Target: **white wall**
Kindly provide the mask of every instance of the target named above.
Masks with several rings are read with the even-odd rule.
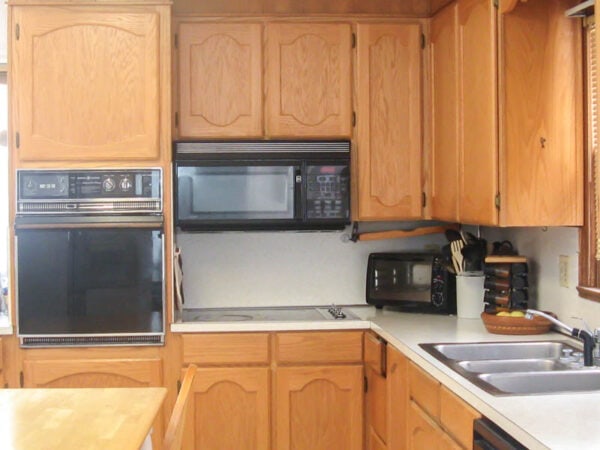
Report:
[[[185,308],[233,307],[262,306],[342,304],[365,304],[365,283],[367,259],[370,252],[402,250],[423,250],[426,244],[444,245],[445,241],[443,235],[354,243],[345,241],[346,232],[301,233],[289,232],[253,232],[233,233],[178,233],[175,240],[183,251]]]
[[[541,228],[520,228],[498,229],[487,228],[482,230],[483,235],[490,241],[502,239],[509,239],[521,254],[529,258],[531,292],[538,309],[551,311],[557,314],[558,318],[572,326],[581,327],[581,321],[572,317],[583,317],[592,329],[600,326],[600,303],[579,298],[576,288],[578,281],[578,228],[555,227],[545,229]],[[569,257],[569,288],[561,287],[559,283],[559,255],[565,255]]]

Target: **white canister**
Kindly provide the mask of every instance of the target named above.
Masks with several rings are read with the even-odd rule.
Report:
[[[484,285],[485,277],[482,272],[464,272],[456,276],[457,311],[458,318],[479,318],[484,309]]]

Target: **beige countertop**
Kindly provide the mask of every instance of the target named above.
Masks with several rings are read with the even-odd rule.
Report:
[[[447,387],[530,449],[583,449],[600,448],[600,434],[597,430],[600,413],[600,392],[541,395],[494,396],[482,390],[449,368],[419,347],[420,343],[540,340],[564,340],[573,343],[572,339],[557,333],[525,336],[509,336],[488,333],[480,319],[459,319],[453,316],[401,313],[364,306],[350,309],[361,319],[352,321],[282,322],[220,323],[216,324],[196,323],[173,324],[170,329],[175,332],[214,332],[311,330],[361,328],[371,328]]]

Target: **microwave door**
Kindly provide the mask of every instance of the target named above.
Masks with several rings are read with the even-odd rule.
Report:
[[[301,192],[300,166],[296,164],[276,165],[216,165],[196,166],[180,165],[177,169],[177,221],[179,226],[185,227],[186,222],[208,226],[217,225],[269,222],[286,221],[293,221],[298,218]]]

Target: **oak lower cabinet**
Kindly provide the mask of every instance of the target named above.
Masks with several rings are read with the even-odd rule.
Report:
[[[177,74],[176,117],[174,134],[180,138],[231,137],[329,137],[350,137],[352,131],[351,62],[351,46],[352,32],[350,23],[322,22],[289,22],[253,19],[247,21],[179,18],[177,22],[176,70]]]
[[[407,429],[408,407],[408,369],[409,359],[400,351],[388,343],[386,350],[387,396],[387,421],[389,425],[388,430],[387,450],[403,450],[407,449]]]
[[[531,0],[524,2],[501,0],[456,0],[435,14],[431,21],[432,121],[432,161],[431,180],[433,200],[431,214],[433,218],[473,224],[509,226],[554,226],[581,225],[583,220],[583,126],[581,25],[578,20],[565,17],[564,11],[573,5],[570,0]]]
[[[422,160],[423,156],[422,93],[422,26],[419,22],[387,23],[367,23],[359,22],[357,26],[356,88],[357,96],[357,129],[354,164],[353,168],[357,192],[353,209],[354,220],[366,221],[373,220],[413,219],[423,217],[423,204],[424,182]]]
[[[192,363],[199,365],[193,386],[184,439],[184,448],[201,450],[205,449],[302,450],[363,450],[363,392],[362,331],[336,331],[330,332],[224,333],[182,334],[184,365]]]
[[[162,362],[161,358],[120,358],[88,359],[75,357],[71,359],[27,359],[23,360],[22,387],[27,388],[78,388],[141,387],[163,387]],[[152,440],[155,447],[159,448],[162,439],[164,427],[163,420],[163,413],[159,412],[153,426]]]
[[[366,332],[364,335],[364,358],[366,387],[365,400],[365,428],[366,450],[375,450],[386,449],[387,447],[389,429],[388,424],[388,383],[386,371],[386,351],[387,343],[373,332]]]
[[[10,2],[11,24],[11,111],[14,135],[10,139],[19,162],[73,161],[79,164],[92,161],[160,161],[161,145],[169,152],[170,137],[167,133],[169,116],[168,91],[169,33],[170,8],[167,2],[110,5],[90,4],[31,5],[29,1],[22,7],[17,0]]]
[[[407,448],[416,450],[437,449],[472,449],[473,431],[473,421],[481,417],[479,413],[425,372],[413,363],[408,362],[408,407],[406,424],[407,424]]]
[[[0,388],[2,388],[6,387],[6,380],[4,374],[3,352],[3,346],[1,338],[0,341]]]

